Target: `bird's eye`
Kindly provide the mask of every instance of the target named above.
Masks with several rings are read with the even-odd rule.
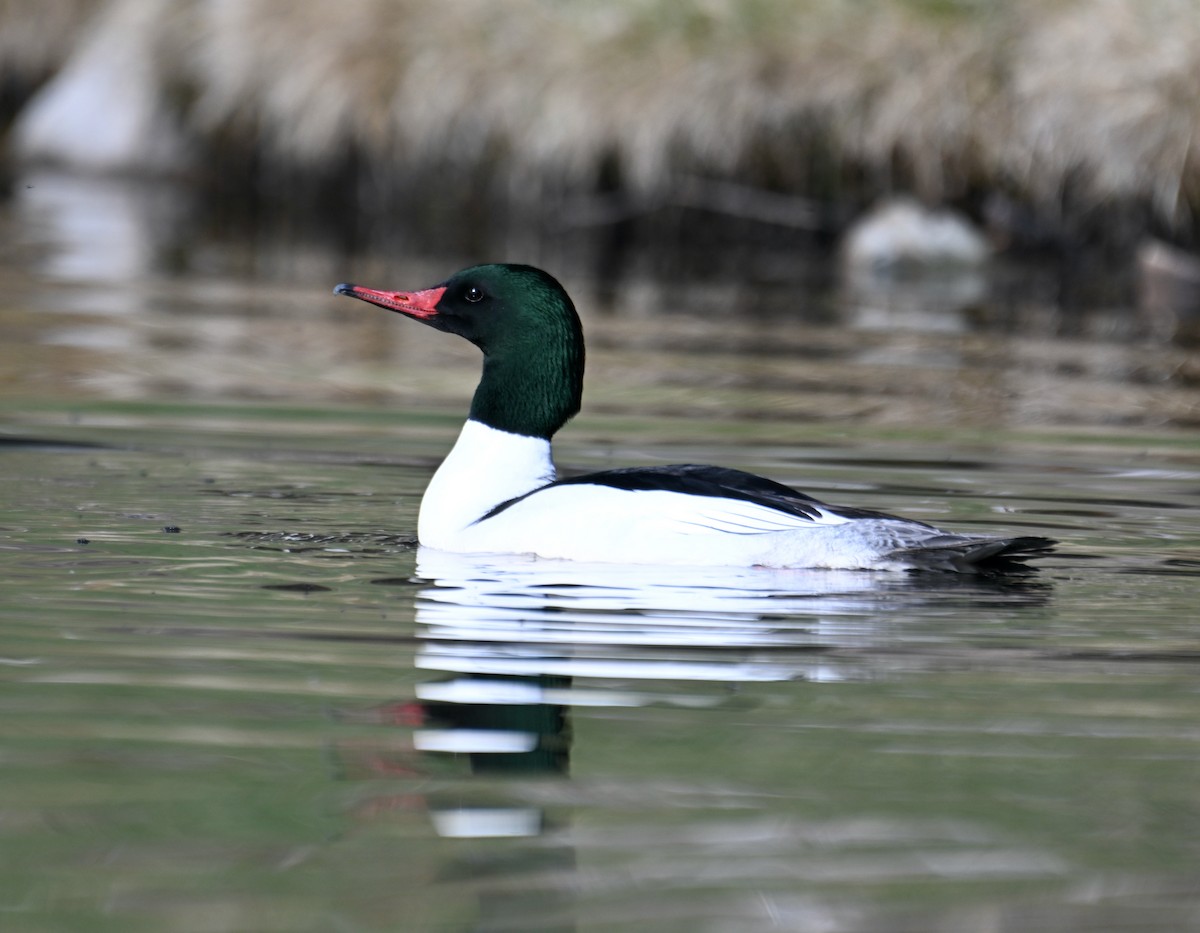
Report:
[[[482,290],[474,285],[467,288],[464,296],[467,301],[472,303],[476,303],[480,301],[484,298],[484,294]]]

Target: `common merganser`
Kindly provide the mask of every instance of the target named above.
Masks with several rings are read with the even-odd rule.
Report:
[[[559,479],[552,459],[551,438],[580,409],[585,355],[581,323],[569,295],[550,274],[528,265],[494,264],[466,268],[438,285],[412,292],[375,290],[344,282],[333,292],[357,298],[468,339],[483,352],[482,376],[459,438],[428,484],[419,509],[418,537],[423,546],[452,552],[532,554],[542,557],[601,562],[847,569],[985,572],[1024,569],[1022,561],[1050,551],[1056,542],[1040,536],[996,537],[956,534],[919,522],[865,509],[828,505],[779,483],[746,472],[712,466],[681,465],[616,469]]]

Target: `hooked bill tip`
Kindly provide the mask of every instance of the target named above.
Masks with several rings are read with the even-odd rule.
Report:
[[[356,286],[351,283],[340,283],[334,287],[333,292],[336,295],[353,295]]]

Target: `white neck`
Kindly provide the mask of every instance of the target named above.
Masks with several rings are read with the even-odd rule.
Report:
[[[433,476],[422,499],[418,525],[418,536],[422,544],[430,547],[454,550],[455,537],[495,506],[554,481],[556,474],[549,440],[504,432],[477,421],[467,420],[454,447]]]

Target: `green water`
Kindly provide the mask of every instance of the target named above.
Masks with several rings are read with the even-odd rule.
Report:
[[[1064,335],[936,330],[897,321],[887,330],[775,317],[739,325],[710,311],[642,316],[636,287],[613,318],[587,308],[593,362],[584,415],[563,434],[558,460],[569,469],[700,459],[755,470],[828,498],[964,528],[1052,535],[1064,543],[1036,577],[1007,582],[822,572],[703,571],[452,558],[418,550],[412,540],[421,490],[457,428],[477,363],[471,354],[325,295],[323,266],[298,283],[267,274],[137,271],[111,281],[61,267],[74,247],[52,224],[24,247],[38,262],[4,264],[0,552],[0,929],[21,931],[632,930],[668,931],[1185,930],[1200,922],[1200,635],[1200,451],[1188,416],[1197,400],[1185,374],[1189,353],[1095,324]]]
[[[974,487],[1003,488],[1004,523],[1061,535],[1069,544],[1037,579],[997,585],[831,573],[731,574],[425,560],[408,541],[427,467],[398,465],[376,455],[369,419],[360,456],[346,411],[339,455],[317,442],[321,421],[282,411],[270,439],[187,430],[187,413],[173,409],[176,432],[115,430],[116,447],[8,446],[5,464],[3,647],[0,782],[7,867],[0,887],[11,930],[629,929],[808,929],[814,915],[834,929],[916,929],[936,919],[959,929],[1183,929],[1194,914],[1200,770],[1195,465],[1162,476],[1120,477],[1131,455],[1075,468],[1043,499],[1045,462],[996,462],[971,472]],[[830,451],[804,469],[812,489],[834,488],[859,471],[892,478],[870,501],[924,513],[941,473],[892,442],[890,463],[860,467],[852,449]],[[761,447],[711,445],[726,463],[780,468]],[[945,519],[970,524],[985,518],[972,495],[940,500]],[[529,748],[477,752],[477,729],[524,739]],[[419,459],[438,445],[396,445]],[[587,451],[566,445],[565,455],[586,466]]]

